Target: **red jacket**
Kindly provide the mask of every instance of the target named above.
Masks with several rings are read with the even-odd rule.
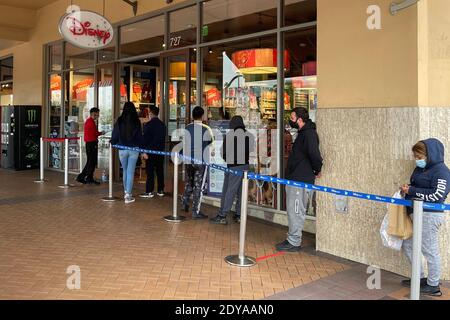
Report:
[[[99,136],[101,135],[97,128],[97,127],[93,118],[91,117],[90,117],[86,120],[84,128],[84,141],[87,142],[93,142],[97,141]]]

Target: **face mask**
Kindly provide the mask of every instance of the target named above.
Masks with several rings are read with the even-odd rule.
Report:
[[[299,129],[299,127],[298,123],[291,120],[289,120],[289,124],[292,128],[297,129]]]
[[[422,159],[420,160],[416,160],[416,166],[423,169],[425,168],[427,164],[426,160]]]

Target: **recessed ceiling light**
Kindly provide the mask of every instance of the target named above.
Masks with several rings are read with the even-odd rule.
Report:
[[[300,43],[299,46],[301,47],[305,47],[308,46],[304,43]]]
[[[209,50],[209,53],[212,54],[214,52],[211,50]]]
[[[147,63],[148,61],[149,60],[144,60],[144,63]]]

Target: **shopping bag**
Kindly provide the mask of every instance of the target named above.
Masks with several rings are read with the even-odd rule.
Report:
[[[413,229],[412,222],[406,212],[406,208],[407,207],[393,204],[389,204],[388,207],[388,234],[392,236],[396,236],[403,240],[408,239],[412,237]],[[393,199],[394,198],[402,199],[400,192],[400,190],[393,195]]]
[[[395,236],[389,235],[388,232],[389,216],[390,215],[386,214],[382,222],[380,230],[380,233],[383,245],[384,246],[388,248],[400,251],[402,247],[403,240]]]

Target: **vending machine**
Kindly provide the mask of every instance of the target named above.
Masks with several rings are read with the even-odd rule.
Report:
[[[2,168],[20,170],[35,169],[39,167],[39,150],[41,131],[41,106],[10,106],[8,107],[2,107],[1,138],[1,161],[0,163]]]

